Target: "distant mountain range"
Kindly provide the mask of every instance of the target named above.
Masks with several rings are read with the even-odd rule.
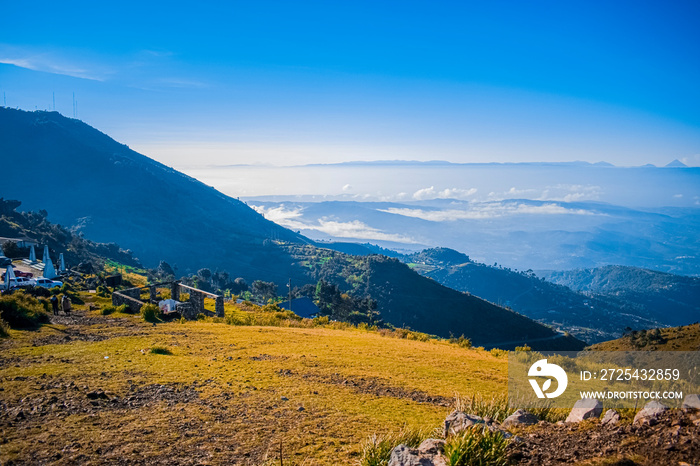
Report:
[[[499,263],[511,268],[542,270],[564,270],[618,264],[689,275],[700,274],[700,244],[697,233],[700,229],[700,208],[670,208],[646,209],[626,207],[597,202],[512,199],[485,201],[462,200],[446,198],[387,202],[333,201],[302,202],[248,199],[247,203],[267,217],[318,241],[368,242],[404,253],[439,246],[467,252],[477,261],[490,264]],[[645,180],[651,184],[655,178]]]
[[[346,290],[359,298],[375,299],[380,317],[398,327],[409,326],[415,330],[446,336],[463,334],[477,344],[511,347],[526,343],[536,349],[581,349],[584,342],[560,334],[527,318],[481,300],[447,288],[419,275],[398,261],[380,257],[359,260],[343,253],[334,253],[334,263],[343,266],[337,270],[317,260],[326,254],[306,237],[269,221],[242,202],[222,194],[198,181],[135,152],[82,122],[64,117],[55,112],[27,112],[0,107],[0,155],[4,170],[0,194],[7,199],[21,199],[24,210],[48,210],[48,218],[99,242],[114,242],[130,250],[148,267],[155,267],[161,259],[175,266],[178,275],[196,272],[200,268],[226,270],[233,277],[271,281],[283,286],[289,281],[314,287],[321,277],[348,288],[348,276],[355,285]],[[356,269],[360,273],[345,274]]]

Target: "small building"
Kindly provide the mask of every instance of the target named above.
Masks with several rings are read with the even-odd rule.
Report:
[[[297,298],[291,300],[291,310],[297,315],[303,318],[313,318],[320,315],[321,311],[311,299],[307,297]],[[290,310],[290,301],[285,301],[277,305],[283,309]]]
[[[16,238],[0,237],[0,246],[6,242],[11,242],[16,244],[18,248],[28,248],[32,246],[38,247],[37,242],[29,238],[24,237],[20,238]]]

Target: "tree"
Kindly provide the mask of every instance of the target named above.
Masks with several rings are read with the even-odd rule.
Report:
[[[255,280],[252,285],[252,289],[253,295],[265,302],[266,302],[277,297],[277,285],[273,282],[266,282],[259,280]]]

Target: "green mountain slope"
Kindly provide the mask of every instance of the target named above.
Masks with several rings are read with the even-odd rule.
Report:
[[[573,289],[585,292],[601,299],[606,299],[615,303],[625,312],[644,313],[666,325],[683,325],[697,321],[700,317],[700,278],[677,275],[628,266],[608,266],[598,268],[556,272],[549,273],[545,278],[551,282],[567,286]]]
[[[42,259],[43,246],[48,244],[52,260],[57,261],[59,253],[63,253],[66,264],[68,268],[76,266],[83,262],[89,262],[100,267],[108,259],[130,266],[141,267],[140,262],[132,256],[132,252],[123,250],[116,244],[112,243],[108,244],[98,243],[88,240],[74,233],[59,225],[53,224],[47,220],[45,211],[35,212],[17,212],[17,208],[22,204],[18,201],[0,199],[0,237],[7,238],[28,238],[36,241],[39,245],[35,252],[38,258]],[[19,249],[12,252],[8,246],[4,248],[10,258],[27,257],[30,251]]]
[[[473,296],[453,290],[419,275],[397,259],[380,255],[352,256],[335,251],[307,246],[290,246],[290,251],[299,262],[309,269],[309,275],[315,280],[324,280],[337,285],[340,289],[358,297],[368,296],[377,301],[377,310],[381,319],[398,327],[406,326],[416,330],[445,337],[465,335],[476,345],[511,349],[526,343],[535,349],[548,350],[580,349],[586,344],[574,338],[565,336],[526,317]]]
[[[204,267],[226,269],[233,275],[249,278],[265,276],[269,280],[284,283],[290,276],[297,277],[302,271],[293,267],[289,257],[268,238],[305,243],[307,239],[267,220],[240,201],[226,196],[196,180],[133,151],[79,120],[69,119],[55,112],[27,112],[0,107],[0,157],[3,167],[3,181],[0,185],[0,197],[22,200],[24,208],[37,211],[43,209],[48,210],[51,221],[76,228],[95,241],[114,242],[132,250],[146,266],[154,266],[165,257],[183,273]]]
[[[518,312],[531,318],[568,332],[575,336],[591,343],[608,340],[620,336],[625,327],[640,328],[649,328],[663,325],[648,313],[638,310],[634,312],[622,312],[620,305],[610,299],[591,297],[562,285],[551,283],[537,277],[531,272],[516,272],[506,268],[495,267],[471,261],[467,256],[449,249],[437,248],[410,255],[402,258],[418,272],[448,287],[475,295],[497,304],[511,308]]]

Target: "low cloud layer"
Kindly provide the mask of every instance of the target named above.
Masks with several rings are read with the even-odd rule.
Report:
[[[486,203],[471,204],[465,209],[431,210],[416,208],[397,208],[379,209],[379,211],[409,217],[418,218],[429,221],[438,222],[466,220],[477,220],[497,218],[516,215],[595,215],[595,213],[584,209],[570,209],[554,203],[538,205],[520,204],[506,204],[498,202]]]

